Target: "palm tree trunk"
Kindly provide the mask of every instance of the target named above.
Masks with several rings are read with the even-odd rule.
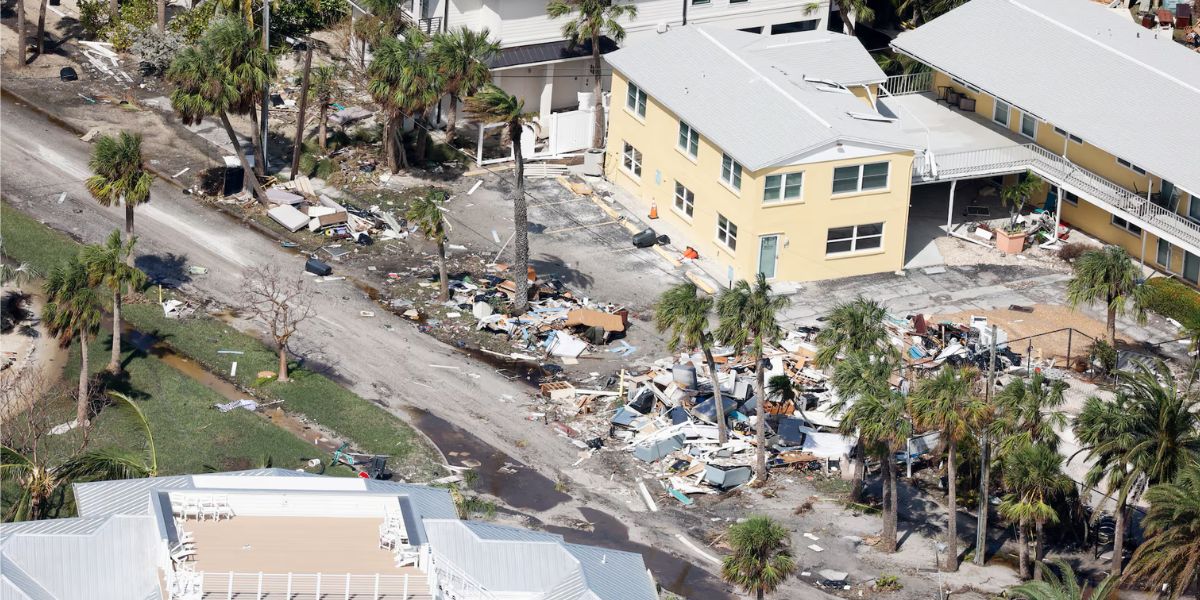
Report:
[[[121,371],[120,357],[121,351],[121,310],[122,296],[120,290],[114,290],[113,297],[113,316],[112,339],[111,355],[107,370],[111,373],[116,374]]]
[[[852,484],[849,497],[851,502],[861,502],[863,498],[865,486],[865,473],[866,469],[865,452],[861,438],[857,443],[858,448],[853,462],[854,466],[854,472]]]
[[[26,66],[27,60],[27,54],[26,23],[25,0],[18,0],[17,5],[17,42],[18,60],[17,67],[22,68]]]
[[[594,127],[592,142],[592,148],[602,148],[604,144],[604,115],[602,103],[602,81],[601,70],[602,64],[600,48],[600,35],[598,30],[592,35],[592,55],[594,75],[593,93]]]
[[[840,2],[838,3],[840,15],[842,19],[846,35],[851,36],[855,36],[855,30],[851,14],[853,11],[848,2]]]
[[[515,163],[514,212],[515,248],[516,261],[514,277],[516,285],[516,296],[512,311],[514,315],[524,314],[528,308],[529,283],[528,279],[529,253],[527,211],[524,182],[524,168],[521,144],[522,127],[519,121],[513,121],[509,127],[511,142]]]
[[[453,93],[449,95],[449,105],[447,113],[447,123],[445,139],[447,145],[452,145],[456,134],[457,112],[457,108],[459,101],[458,95]]]
[[[754,353],[755,372],[754,387],[757,405],[756,409],[757,415],[755,426],[756,446],[756,463],[755,476],[760,483],[765,482],[768,477],[766,465],[766,449],[765,422],[767,418],[765,384],[765,370],[761,353]],[[757,337],[762,334],[756,334]]]
[[[119,16],[119,9],[118,0],[110,0],[109,4],[110,14],[110,23],[114,23],[118,20]]]
[[[78,381],[77,415],[76,415],[78,427],[82,427],[86,426],[88,419],[89,406],[88,387],[89,373],[88,348],[88,338],[86,330],[81,330],[79,339],[81,355],[81,364]]]
[[[765,596],[765,590],[761,587],[759,587],[756,591],[756,596],[757,600],[764,600]]]
[[[1018,524],[1018,528],[1019,560],[1018,564],[1019,576],[1022,580],[1028,579],[1028,566],[1029,561],[1028,552],[1028,543],[1026,533],[1026,523],[1024,519],[1021,519]]]
[[[1117,343],[1116,332],[1116,309],[1110,308],[1107,312],[1107,322],[1106,326],[1110,345],[1111,345],[1115,351]],[[1111,298],[1110,300],[1110,307],[1111,305]]]
[[[718,435],[718,447],[724,446],[728,441],[728,436],[722,394],[716,364],[709,344],[705,342],[702,347],[712,384],[717,417]]]
[[[253,107],[248,114],[252,124],[251,141],[255,157],[254,170],[255,175],[259,177],[263,177],[265,172],[262,157],[262,141],[258,113]]]
[[[437,241],[438,254],[439,282],[440,284],[440,299],[443,303],[449,299],[446,263],[445,241],[444,238]]]
[[[396,117],[389,115],[385,122],[384,140],[389,170],[393,175],[399,172],[399,166],[397,158],[396,143],[396,137],[394,132]]]
[[[323,152],[327,150],[327,118],[328,102],[323,102],[323,103],[319,110],[319,139],[320,147]]]
[[[1044,520],[1038,519],[1035,523],[1035,549],[1034,560],[1032,566],[1033,574],[1033,579],[1040,581],[1042,578],[1042,571],[1040,567],[1044,557]]]
[[[281,382],[285,382],[289,381],[288,374],[286,343],[280,342],[278,351],[279,359],[279,364],[277,381]]]
[[[260,186],[249,164],[241,147],[240,142],[228,118],[227,112],[221,111],[219,114],[222,124],[233,145],[236,154],[243,169],[244,181],[244,185],[249,186],[252,191],[261,203],[265,206],[267,204],[265,193]]]
[[[980,486],[980,497],[978,503],[976,542],[974,558],[974,563],[979,566],[983,566],[986,561],[989,500],[990,441],[985,434],[981,441]]]
[[[952,442],[948,442],[947,466],[948,486],[948,497],[947,544],[945,563],[943,569],[947,571],[957,571],[958,542],[957,531],[957,517],[956,476],[957,472],[956,457],[956,445]]]
[[[157,0],[157,25],[160,33],[166,33],[166,0]]]
[[[897,544],[898,499],[896,495],[895,481],[896,477],[895,461],[891,447],[886,447],[882,458],[883,512],[883,530],[881,534],[881,543],[884,552],[891,553],[896,552]]]
[[[39,58],[45,54],[45,24],[48,0],[41,0],[39,7],[39,12],[37,28],[37,53]]]
[[[1114,577],[1120,577],[1123,566],[1123,550],[1126,522],[1126,509],[1124,501],[1120,501],[1115,512],[1113,551],[1112,560],[1110,571]]]
[[[418,167],[426,165],[427,160],[427,149],[428,135],[425,128],[418,122],[417,118],[414,118],[415,150],[415,162]]]
[[[124,202],[125,212],[125,231],[127,238],[131,239],[134,235],[134,206],[127,201]],[[129,255],[130,264],[132,264],[132,254]]]

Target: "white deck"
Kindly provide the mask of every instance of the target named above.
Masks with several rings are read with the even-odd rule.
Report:
[[[982,115],[953,108],[943,102],[938,102],[934,94],[927,92],[880,98],[881,112],[890,112],[898,117],[903,129],[909,134],[912,140],[927,144],[936,156],[959,152],[989,149],[1028,143],[1032,140],[997,125]]]

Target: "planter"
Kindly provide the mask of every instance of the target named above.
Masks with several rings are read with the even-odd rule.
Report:
[[[1025,230],[1013,233],[1008,232],[998,228],[995,232],[996,236],[996,244],[998,249],[1005,254],[1018,254],[1023,251],[1026,234]]]

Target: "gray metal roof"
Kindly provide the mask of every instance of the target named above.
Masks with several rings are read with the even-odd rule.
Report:
[[[0,551],[0,598],[7,600],[55,600],[55,597],[36,580]]]
[[[901,33],[892,43],[893,48],[955,76],[1080,137],[1110,153],[1125,158],[1195,194],[1200,194],[1200,157],[1196,136],[1200,127],[1200,56],[1180,45],[1157,38],[1125,16],[1089,0],[974,0],[912,31]]]
[[[516,528],[458,520],[427,520],[425,524],[431,547],[438,557],[449,561],[484,588],[494,593],[535,593],[548,600],[653,600],[657,598],[655,587],[640,555],[596,547],[566,544],[561,536]]]
[[[618,71],[751,171],[787,162],[810,151],[840,140],[870,143],[896,149],[916,149],[921,145],[894,123],[860,119],[851,115],[871,112],[870,106],[850,93],[828,91],[810,79],[830,80],[845,85],[882,81],[886,77],[857,41],[837,33],[816,31],[770,36],[717,28],[685,27],[652,36],[607,55],[606,60]]]

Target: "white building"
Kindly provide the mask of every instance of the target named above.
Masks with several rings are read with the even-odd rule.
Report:
[[[458,519],[449,492],[438,488],[381,481],[322,476],[279,469],[83,483],[72,486],[80,517],[0,524],[0,598],[7,600],[154,600],[340,598],[387,600],[656,600],[655,585],[639,554],[565,543],[562,536]]]
[[[544,120],[552,111],[576,109],[579,104],[578,94],[592,92],[596,73],[592,73],[590,44],[574,47],[562,37],[562,27],[566,19],[552,19],[546,13],[547,0],[411,0],[410,10],[423,28],[434,31],[466,26],[474,29],[487,28],[501,43],[503,51],[493,62],[493,80],[506,90],[524,99],[526,107]],[[810,2],[802,0],[632,0],[638,11],[637,19],[626,19],[623,24],[628,34],[624,44],[636,44],[639,38],[684,25],[713,25],[755,32],[766,35],[827,28],[830,8],[829,0]],[[602,52],[606,53],[618,47],[611,39],[603,38],[601,45]],[[606,89],[609,73],[606,65],[601,73]],[[840,24],[835,12],[834,21]]]

